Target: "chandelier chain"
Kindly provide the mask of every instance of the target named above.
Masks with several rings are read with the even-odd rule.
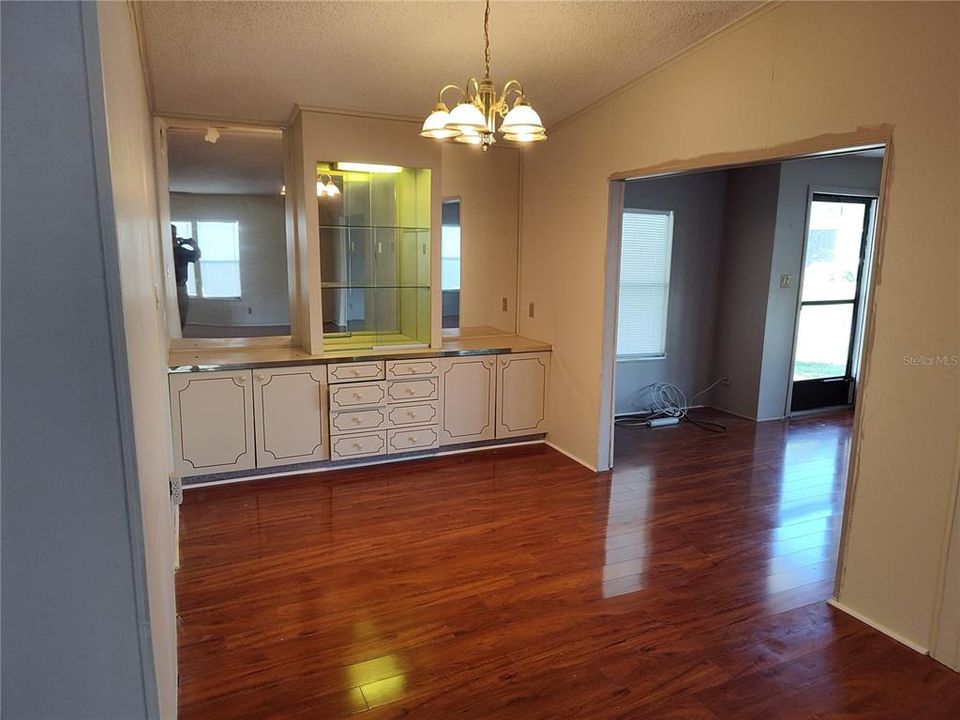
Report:
[[[490,78],[490,53],[489,30],[490,0],[486,0],[484,19],[485,52],[485,77]]]

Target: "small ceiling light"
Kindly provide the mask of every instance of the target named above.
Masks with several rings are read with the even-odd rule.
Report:
[[[334,182],[330,175],[322,175],[317,183],[316,190],[317,196],[318,198],[325,197],[331,198],[339,196],[342,193]]]
[[[207,143],[215,144],[220,140],[220,134],[216,128],[211,126],[207,130],[204,139]]]
[[[542,141],[546,139],[545,129],[540,118],[527,101],[522,85],[516,80],[508,81],[499,96],[490,77],[490,53],[489,30],[490,0],[486,0],[484,19],[485,62],[483,81],[470,77],[464,88],[454,85],[446,85],[439,92],[436,105],[423,124],[420,135],[427,138],[479,145],[485,150],[496,141],[496,134],[498,130],[506,140],[521,143]],[[442,96],[449,90],[456,90],[460,93],[456,106],[449,112]],[[517,96],[511,109],[507,101],[512,92]],[[502,124],[497,128],[497,118],[503,118]]]

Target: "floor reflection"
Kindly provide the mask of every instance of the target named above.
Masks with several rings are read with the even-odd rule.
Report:
[[[646,464],[614,472],[611,478],[607,514],[605,545],[605,561],[602,573],[602,597],[609,598],[635,592],[643,588],[648,548],[648,534],[649,490],[653,481],[654,469]]]
[[[701,419],[719,421],[728,425],[728,433],[711,433],[691,425],[652,429],[644,427],[617,427],[615,436],[616,462],[611,475],[607,517],[605,561],[601,582],[603,597],[610,598],[650,588],[685,588],[727,573],[745,591],[762,592],[764,596],[778,601],[798,590],[828,597],[836,563],[852,414],[847,411],[783,422],[753,423],[709,410],[700,410]],[[623,535],[629,533],[629,563],[625,563]]]
[[[786,432],[783,437],[783,451],[779,471],[780,490],[777,511],[778,525],[771,530],[771,550],[767,571],[767,592],[771,595],[785,591],[805,582],[814,583],[834,576],[850,447],[849,427],[824,423],[814,423]]]
[[[342,718],[365,711],[378,718],[557,718],[774,717],[776,708],[762,704],[787,691],[795,704],[812,668],[830,668],[832,653],[841,658],[835,669],[859,696],[811,692],[809,712],[789,717],[827,716],[883,689],[871,667],[856,673],[851,656],[882,657],[875,632],[834,612],[822,602],[832,593],[851,415],[840,413],[790,422],[754,423],[727,416],[703,415],[727,423],[729,432],[719,435],[688,424],[661,429],[617,428],[615,470],[597,475],[548,447],[536,446],[190,491],[182,507],[182,565],[177,577],[181,718],[207,720],[275,717]],[[905,660],[888,654],[886,667],[900,676]],[[915,676],[934,677],[926,665]]]

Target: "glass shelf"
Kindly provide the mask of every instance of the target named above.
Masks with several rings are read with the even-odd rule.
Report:
[[[409,289],[430,289],[431,285],[406,284],[380,285],[368,284],[370,285],[343,283],[326,282],[321,282],[322,289]]]
[[[317,163],[318,179],[327,175],[340,191],[339,195],[318,197],[322,311],[324,323],[324,346],[330,348],[362,348],[429,344],[431,337],[431,244],[430,171],[408,168],[392,173],[338,171],[335,163]]]
[[[321,224],[320,229],[360,230],[395,230],[409,232],[424,232],[429,233],[430,227],[399,226],[397,225],[363,225],[343,224],[331,225]]]

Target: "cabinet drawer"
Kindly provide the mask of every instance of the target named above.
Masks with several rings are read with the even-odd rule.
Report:
[[[399,427],[411,425],[422,425],[436,423],[439,414],[438,401],[423,403],[410,403],[388,407],[388,417],[390,427]]]
[[[437,375],[439,370],[439,360],[427,359],[419,360],[402,360],[386,361],[386,379],[400,379],[409,377],[428,376]]]
[[[387,381],[387,401],[391,403],[418,400],[433,400],[438,398],[438,377],[429,377],[417,380]]]
[[[330,383],[350,382],[380,380],[384,379],[384,365],[382,361],[373,362],[341,363],[329,364],[328,373]]]
[[[354,435],[332,437],[331,442],[331,459],[336,460],[384,454],[385,450],[385,433],[379,432]]]
[[[332,412],[330,416],[330,433],[335,435],[358,432],[366,430],[376,430],[384,428],[387,422],[386,410],[382,408],[373,408],[369,409]]]
[[[387,454],[394,454],[439,447],[439,434],[436,427],[423,427],[419,428],[387,430]]]
[[[330,407],[331,411],[367,406],[374,406],[382,404],[385,398],[384,382],[372,383],[335,385],[330,387]]]

